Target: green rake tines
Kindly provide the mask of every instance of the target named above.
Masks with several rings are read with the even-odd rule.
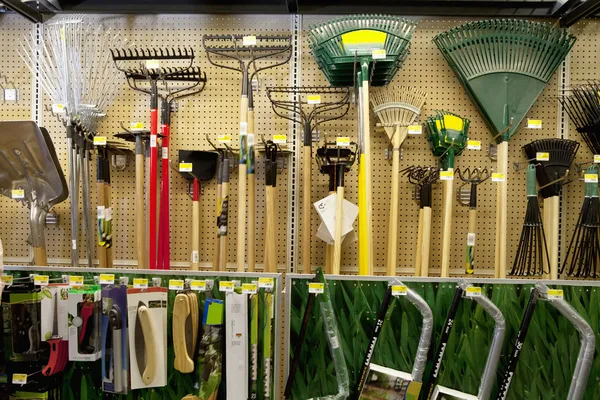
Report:
[[[564,30],[547,24],[521,20],[489,20],[468,23],[451,29],[436,36],[434,41],[477,107],[495,136],[503,135],[497,138],[498,142],[506,141],[515,134],[522,120],[566,56],[575,42],[576,38]]]
[[[354,15],[331,20],[319,25],[311,27],[309,31],[309,44],[312,55],[332,86],[339,87],[345,87],[354,86],[356,80],[357,62],[364,68],[363,73],[367,73],[366,68],[370,68],[371,86],[385,86],[390,82],[408,55],[409,43],[416,26],[416,22],[395,16],[385,15]]]

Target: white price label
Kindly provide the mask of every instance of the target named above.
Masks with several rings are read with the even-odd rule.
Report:
[[[376,60],[377,59],[385,59],[386,57],[386,50],[384,49],[375,49],[373,50],[372,51],[372,59]]]
[[[97,206],[97,219],[99,219],[100,220],[105,218],[105,206]]]
[[[257,36],[251,35],[247,36],[245,36],[242,38],[243,46],[255,46],[257,42],[256,37]]]
[[[179,163],[179,172],[191,172],[193,171],[193,167],[192,163]]]
[[[475,246],[476,234],[477,233],[468,233],[467,238],[467,245],[470,246]]]
[[[73,239],[72,242],[72,249],[75,250],[77,249],[77,243],[76,239]]]
[[[93,138],[93,142],[94,146],[106,146],[107,142],[107,138],[104,136],[96,136]]]
[[[345,147],[350,146],[350,138],[348,137],[336,137],[336,146]]]
[[[155,135],[150,135],[150,147],[152,148],[156,148],[157,146],[157,136]]]
[[[470,286],[472,287],[467,287],[465,293],[466,297],[481,297],[482,295],[482,288],[480,287]]]
[[[481,141],[472,140],[468,140],[467,145],[467,149],[474,150],[481,150]]]
[[[114,274],[100,274],[99,279],[99,283],[102,284],[110,284],[110,285],[114,284],[115,280],[115,278]]]
[[[159,69],[160,67],[160,62],[161,61],[157,60],[152,59],[154,60],[146,60],[145,65],[146,69]]]
[[[240,135],[247,135],[247,126],[248,126],[247,122],[240,122]]]
[[[11,191],[11,195],[12,199],[24,199],[25,197],[25,191],[21,189],[16,189],[18,190],[13,190]]]
[[[321,102],[321,96],[319,95],[308,95],[307,98],[307,103],[310,104],[314,105],[322,103]]]
[[[133,287],[137,289],[147,289],[148,287],[148,279],[146,278],[134,278],[133,281]]]
[[[219,291],[223,292],[230,293],[234,292],[235,287],[235,283],[232,281],[220,281],[219,284]]]
[[[242,285],[242,294],[256,294],[258,289],[256,284],[254,283],[245,283],[243,284]]]
[[[505,174],[503,173],[492,173],[492,182],[505,182],[506,180]]]
[[[550,156],[548,152],[537,152],[536,155],[536,160],[539,161],[548,161],[550,160]]]
[[[308,291],[309,293],[320,294],[324,293],[325,285],[324,283],[314,282],[310,282],[308,285]]]
[[[528,119],[528,122],[527,127],[530,129],[542,129],[542,120],[530,119]]]
[[[192,263],[198,263],[199,261],[199,252],[197,251],[192,251],[191,257],[192,261]]]
[[[420,125],[412,125],[408,126],[408,134],[413,135],[418,135],[422,134],[422,126]]]
[[[274,282],[273,278],[259,278],[258,282],[258,286],[259,288],[272,289],[274,288]]]
[[[447,181],[452,181],[454,178],[454,172],[453,170],[443,171],[444,170],[440,171],[440,180]]]
[[[207,287],[206,282],[205,280],[192,280],[190,283],[190,287],[192,290],[199,291],[205,291]]]
[[[598,183],[598,174],[586,174],[585,173],[584,178],[585,183]]]
[[[287,142],[287,135],[283,134],[279,135],[273,135],[273,143],[278,144],[286,144]]]
[[[248,134],[247,137],[247,144],[250,148],[251,147],[255,145],[255,135],[253,134]]]
[[[169,287],[168,285],[169,290],[177,290],[177,291],[185,289],[184,288],[184,281],[182,280],[174,279],[170,279],[169,282]]]
[[[47,286],[49,283],[49,276],[45,275],[36,275],[34,278],[34,285],[39,286]]]
[[[169,156],[169,148],[164,146],[163,146],[161,150],[162,150],[162,159],[168,160]]]
[[[560,289],[549,289],[548,292],[548,299],[557,299],[555,300],[563,299],[564,297],[564,291]]]
[[[404,285],[392,285],[391,290],[393,296],[406,296],[408,293],[408,287]]]
[[[600,155],[594,155],[593,158],[593,162],[596,163],[600,163]]]
[[[62,104],[52,104],[52,112],[55,114],[60,114],[64,113],[66,109],[64,105]]]

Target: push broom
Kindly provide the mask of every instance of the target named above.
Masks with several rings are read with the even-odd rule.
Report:
[[[396,276],[399,214],[399,184],[400,162],[400,149],[408,133],[408,127],[416,121],[425,102],[427,93],[414,88],[394,85],[389,85],[375,90],[371,99],[373,110],[381,123],[392,145],[392,170],[390,216],[391,220],[389,231],[386,276]]]
[[[438,162],[440,169],[440,179],[443,180],[442,199],[443,206],[442,211],[442,226],[443,230],[442,241],[441,277],[449,277],[450,251],[451,246],[453,207],[454,194],[453,189],[454,167],[455,157],[461,154],[466,146],[468,138],[469,120],[444,111],[437,111],[437,116],[426,119],[425,126],[426,137],[429,143],[433,155],[439,157]]]
[[[443,32],[434,38],[435,43],[480,112],[497,143],[497,167],[496,172],[505,175],[505,180],[497,183],[495,277],[506,278],[507,230],[507,201],[508,141],[517,131],[521,122],[572,47],[576,39],[565,30],[557,28],[551,25],[523,20],[511,20],[506,19],[470,22]]]
[[[249,88],[251,84],[251,77],[261,71],[279,66],[287,63],[291,57],[292,51],[291,35],[263,35],[249,36],[237,34],[229,34],[227,35],[204,35],[202,39],[203,45],[206,51],[208,61],[215,66],[236,71],[242,74],[240,106],[240,130],[239,141],[240,145],[238,198],[237,271],[244,272],[245,268],[247,178],[251,180],[249,187],[255,187],[254,176],[252,172],[248,178],[248,153],[254,155],[254,133],[248,131]],[[250,210],[250,220],[254,220],[254,210]],[[254,255],[254,248],[249,251]],[[250,162],[253,169],[253,158]],[[255,230],[254,225],[249,228]],[[250,236],[254,235],[249,231]],[[254,196],[254,192],[249,195]],[[255,203],[252,199],[251,204]]]
[[[312,234],[311,229],[312,199],[311,193],[312,185],[312,136],[319,126],[325,122],[342,118],[348,113],[350,93],[347,88],[341,88],[301,86],[302,87],[267,87],[267,95],[272,104],[273,111],[279,116],[301,125],[303,130],[303,153],[302,184],[303,188],[302,207],[302,253],[303,273],[311,273],[310,248]]]
[[[549,255],[549,278],[553,280],[558,279],[559,215],[559,202],[561,190],[579,148],[579,143],[571,140],[554,138],[536,140],[522,147],[531,163],[536,163],[536,174],[544,204],[543,219]]]
[[[390,83],[408,55],[409,43],[417,23],[396,16],[384,15],[356,15],[337,18],[316,26],[311,27],[308,33],[311,54],[332,86],[337,87],[354,87],[358,88],[360,158],[359,181],[359,275],[369,275],[373,273],[372,226],[372,172],[369,111],[369,86],[385,86]]]
[[[585,182],[585,194],[583,203],[574,232],[568,247],[560,273],[565,273],[569,276],[580,278],[589,278],[593,279],[599,277],[600,239],[599,241],[600,215],[600,203],[597,179],[598,175],[598,169],[597,165],[593,165],[587,168],[586,177],[589,182]]]

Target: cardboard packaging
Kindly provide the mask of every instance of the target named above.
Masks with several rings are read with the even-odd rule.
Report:
[[[101,292],[102,306],[101,328],[102,336],[102,391],[120,394],[127,394],[130,386],[129,379],[129,357],[128,338],[127,289],[126,285],[113,285],[104,287]]]

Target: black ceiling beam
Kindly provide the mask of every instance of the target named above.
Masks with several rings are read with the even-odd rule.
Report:
[[[580,20],[587,17],[595,15],[600,9],[600,0],[587,0],[570,10],[564,15],[560,19],[560,27],[570,27],[576,23]]]
[[[19,0],[1,0],[2,4],[7,8],[15,12],[29,20],[30,22],[37,23],[44,23],[44,18],[43,14],[36,10],[30,7],[25,3]]]

